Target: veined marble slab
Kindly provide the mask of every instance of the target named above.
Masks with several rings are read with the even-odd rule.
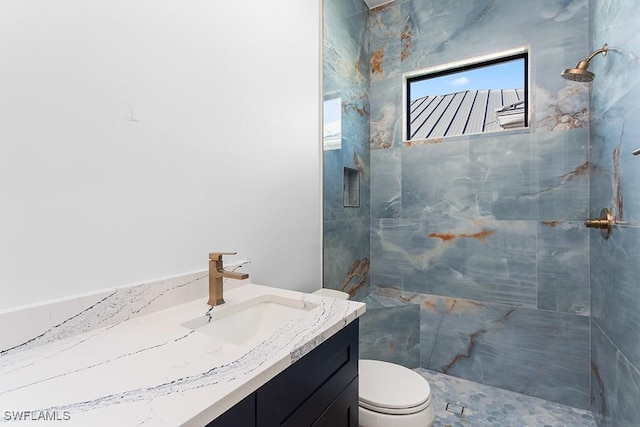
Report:
[[[0,310],[0,356],[34,347],[95,329],[116,324],[123,321],[151,313],[207,296],[208,288],[208,269],[149,281],[110,288],[92,292],[29,305]],[[251,261],[243,260],[224,264],[227,271],[246,270]],[[250,282],[224,278],[225,286],[231,287]]]
[[[225,293],[226,304],[212,309],[204,298],[139,317],[47,343],[34,348],[6,352],[0,359],[0,424],[16,422],[30,410],[29,418],[46,417],[68,420],[65,425],[91,426],[110,425],[201,426],[218,416],[365,312],[365,304],[246,283]],[[225,309],[264,294],[279,295],[319,305],[307,313],[282,327],[267,338],[250,346],[237,346],[181,326],[184,322]]]
[[[204,270],[172,277],[124,286],[111,288],[67,298],[3,310],[0,310],[0,356],[34,347],[85,332],[114,324],[206,296],[208,289],[208,271]],[[226,268],[233,270],[249,262],[244,262]]]
[[[406,332],[419,325],[420,363],[421,367],[574,407],[587,410],[589,402],[589,318],[581,315],[558,313],[532,308],[459,298],[453,298],[408,291],[391,286],[374,287],[367,300],[368,312],[361,320],[361,340],[366,337],[365,319],[372,316],[379,306],[383,306],[389,318],[403,316],[404,325],[395,327],[395,335],[381,334],[386,343],[395,338],[396,342],[412,343],[404,337]],[[408,315],[419,304],[419,319]],[[378,326],[384,331],[389,329],[387,324]],[[378,351],[384,356],[384,346],[380,345]],[[368,347],[361,345],[361,352]],[[396,359],[399,364],[403,359]]]

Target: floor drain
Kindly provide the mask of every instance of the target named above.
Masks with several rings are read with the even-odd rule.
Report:
[[[463,415],[464,409],[464,407],[453,403],[447,402],[446,411],[458,415]]]

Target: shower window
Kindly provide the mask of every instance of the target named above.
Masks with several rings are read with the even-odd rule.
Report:
[[[493,132],[528,127],[528,52],[526,48],[516,50],[479,58],[448,64],[410,73],[404,74],[405,90],[405,125],[404,139],[410,141],[436,139],[448,136]]]
[[[323,148],[325,151],[330,150],[337,150],[341,149],[341,142],[342,138],[341,131],[341,97],[331,96],[324,100],[323,107]]]

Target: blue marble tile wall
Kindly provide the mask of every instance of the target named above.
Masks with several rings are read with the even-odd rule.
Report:
[[[592,108],[591,114],[590,179],[590,208],[592,216],[597,216],[600,208],[610,208],[617,219],[627,223],[613,229],[610,239],[602,239],[597,231],[590,232],[591,258],[591,275],[592,347],[591,374],[592,412],[599,426],[640,426],[640,420],[640,321],[640,160],[640,156],[632,156],[632,151],[640,147],[640,122],[637,115],[640,110],[640,18],[640,5],[635,0],[621,0],[614,2],[603,0],[590,0],[589,5],[591,13],[591,51],[607,43],[611,48],[606,57],[595,57],[590,68],[597,75],[591,86]]]
[[[590,53],[588,1],[451,0],[446,2],[425,0],[398,0],[370,11],[370,109],[371,247],[370,296],[396,310],[399,304],[418,308],[420,363],[421,367],[584,409],[590,406],[590,371],[589,231],[582,225],[589,211],[589,173],[594,169],[589,160],[589,86],[563,80],[558,74]],[[530,128],[518,130],[407,143],[402,140],[402,73],[528,45],[530,54]]]
[[[369,195],[371,182],[369,136],[369,34],[368,25],[369,9],[362,0],[323,0],[324,23],[323,74],[323,91],[325,99],[341,98],[341,148],[324,151],[323,162],[324,214],[323,218],[324,232],[323,265],[324,272],[323,287],[342,290],[354,295],[368,291],[370,260],[369,233],[370,223]],[[343,173],[344,167],[357,170],[359,174],[360,190],[359,207],[343,207]]]

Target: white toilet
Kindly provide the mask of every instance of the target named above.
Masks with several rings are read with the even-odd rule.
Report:
[[[359,426],[364,427],[433,427],[435,412],[432,402],[430,386],[426,379],[417,373],[403,366],[383,361],[360,359],[359,364]],[[349,295],[343,292],[330,289],[321,289],[313,294],[341,299],[348,299]]]
[[[435,411],[432,403],[430,387],[426,379],[417,373],[403,366],[383,361],[360,359],[359,364],[359,425],[365,427],[432,427],[435,415]]]

